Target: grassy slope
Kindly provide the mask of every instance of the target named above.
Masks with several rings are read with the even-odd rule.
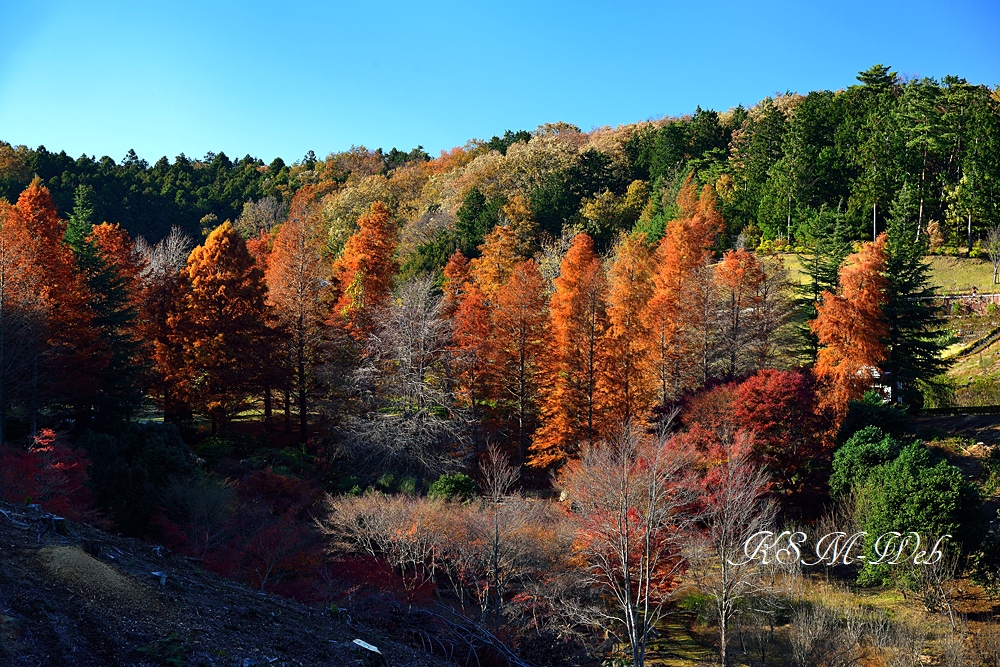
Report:
[[[1000,286],[994,286],[992,282],[992,267],[987,259],[971,259],[962,257],[930,256],[927,259],[931,268],[931,284],[946,292],[969,292],[974,285],[980,294],[995,292],[1000,292]],[[784,254],[783,258],[785,265],[789,270],[791,281],[804,284],[807,279],[804,273],[800,258],[793,254]]]

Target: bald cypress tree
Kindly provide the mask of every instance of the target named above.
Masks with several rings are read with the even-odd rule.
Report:
[[[267,325],[271,312],[265,301],[266,291],[263,271],[256,265],[243,240],[230,223],[226,222],[211,232],[204,244],[192,252],[182,273],[182,295],[168,321],[173,340],[180,350],[179,360],[184,366],[179,372],[184,398],[197,410],[211,417],[213,433],[225,428],[231,418],[243,408],[248,397],[256,392],[260,383],[260,349],[271,341]]]

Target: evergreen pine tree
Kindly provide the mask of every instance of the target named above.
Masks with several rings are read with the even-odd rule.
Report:
[[[798,287],[799,312],[795,322],[803,341],[800,356],[814,362],[818,353],[818,340],[810,328],[809,322],[817,317],[816,305],[823,291],[835,292],[838,282],[839,270],[845,259],[852,252],[843,215],[822,206],[812,217],[807,226],[808,242],[812,250],[811,254],[800,256],[802,267],[809,280]]]
[[[104,224],[99,235],[94,224],[93,188],[81,184],[76,190],[73,209],[68,219],[63,239],[72,251],[79,269],[90,291],[90,307],[93,313],[93,325],[99,333],[107,362],[94,403],[94,426],[101,430],[116,430],[126,424],[143,397],[139,381],[145,374],[139,351],[141,346],[136,333],[137,303],[133,293],[134,283],[138,270],[127,233],[116,226]]]
[[[949,364],[941,356],[943,345],[938,333],[941,323],[941,318],[932,298],[936,290],[929,284],[930,267],[924,260],[927,248],[927,236],[923,233],[916,238],[915,228],[918,218],[919,200],[916,192],[905,183],[894,200],[890,215],[887,247],[887,276],[889,283],[884,315],[888,328],[887,346],[888,358],[884,366],[891,389],[892,402],[918,406],[921,398],[916,382],[929,379],[944,372]]]

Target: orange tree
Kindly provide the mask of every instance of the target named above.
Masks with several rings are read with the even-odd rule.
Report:
[[[211,233],[203,245],[192,251],[182,275],[181,296],[168,320],[172,341],[179,350],[181,390],[193,407],[211,417],[213,433],[226,426],[229,420],[244,406],[248,395],[258,388],[260,373],[258,361],[261,349],[271,342],[267,322],[270,312],[265,300],[266,290],[262,272],[256,265],[243,240],[230,223],[226,222]]]
[[[378,315],[390,304],[393,280],[398,267],[394,257],[397,244],[397,233],[387,208],[380,202],[375,202],[369,211],[358,220],[358,229],[348,240],[341,255],[334,267],[339,283],[340,293],[334,308],[348,332],[358,341],[364,340],[375,330]]]
[[[811,328],[818,338],[820,347],[814,371],[817,378],[826,388],[824,402],[842,414],[850,400],[861,398],[867,389],[871,388],[881,365],[888,358],[884,340],[889,331],[882,314],[889,282],[885,275],[886,265],[886,237],[883,233],[873,243],[865,243],[858,252],[848,257],[840,271],[837,293],[824,292],[817,307],[817,318],[811,322]]]
[[[313,383],[313,370],[317,361],[322,340],[321,331],[326,312],[325,297],[328,290],[328,272],[321,245],[322,229],[315,216],[311,216],[297,196],[292,205],[290,214],[274,239],[265,274],[269,300],[273,305],[282,329],[287,334],[287,345],[297,397],[300,442],[307,441],[308,399]]]
[[[597,390],[600,375],[603,339],[607,326],[606,303],[606,281],[600,259],[594,251],[593,239],[582,233],[576,236],[561,265],[560,275],[555,281],[555,292],[550,299],[550,319],[547,333],[548,345],[542,370],[543,378],[540,395],[541,424],[531,444],[529,466],[543,468],[561,465],[583,445],[596,441],[599,416],[597,412]]]

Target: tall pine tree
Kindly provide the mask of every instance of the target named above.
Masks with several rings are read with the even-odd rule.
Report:
[[[893,402],[919,406],[921,399],[917,381],[929,379],[944,372],[949,364],[940,356],[944,347],[939,334],[941,319],[933,299],[935,291],[929,283],[930,265],[923,260],[927,249],[927,237],[924,233],[915,239],[916,230],[919,220],[919,192],[905,185],[897,194],[891,210],[886,248],[886,275],[888,279],[887,298],[883,311],[888,330],[886,345],[888,356],[884,366]]]

